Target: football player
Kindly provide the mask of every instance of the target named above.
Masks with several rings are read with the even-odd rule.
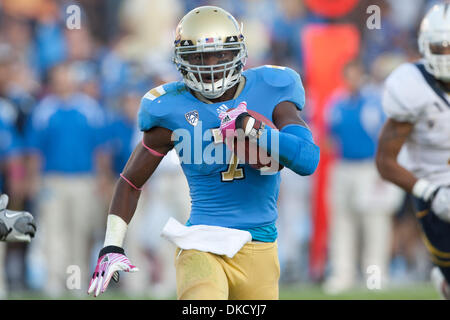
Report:
[[[33,216],[27,212],[6,210],[10,198],[7,195],[0,192],[0,241],[13,242],[30,242],[34,236],[36,231],[36,227]],[[17,172],[17,163],[20,162],[18,155],[20,147],[18,136],[14,128],[0,117],[0,167],[4,167],[10,181],[15,181],[18,179],[10,172]],[[0,177],[0,189],[1,191],[3,182]],[[1,247],[0,249],[0,256],[2,256]]]
[[[450,299],[450,204],[450,5],[446,3],[433,6],[423,19],[420,28],[418,42],[423,59],[415,63],[406,63],[396,68],[386,80],[383,98],[383,106],[388,118],[380,135],[376,163],[382,177],[396,184],[414,196],[417,210],[416,215],[421,225],[423,239],[435,266],[432,270],[431,277],[438,290],[444,298]]]
[[[169,83],[150,90],[143,98],[138,116],[138,123],[144,134],[142,142],[135,148],[116,185],[108,216],[105,241],[87,292],[96,296],[105,291],[111,279],[118,280],[118,271],[134,272],[138,269],[126,258],[123,246],[127,226],[133,216],[142,187],[155,170],[163,157],[172,147],[176,150],[189,185],[192,204],[190,216],[185,226],[167,223],[166,237],[177,244],[176,264],[177,299],[278,299],[279,267],[276,238],[277,200],[281,174],[276,170],[271,175],[248,163],[241,162],[226,144],[239,134],[250,139],[251,144],[267,152],[273,160],[301,175],[311,175],[319,163],[319,149],[313,140],[311,132],[299,115],[305,103],[304,91],[299,75],[293,70],[285,67],[267,66],[243,70],[248,55],[242,29],[233,16],[219,7],[205,6],[193,10],[183,17],[177,27],[174,45],[174,61],[184,81]]]

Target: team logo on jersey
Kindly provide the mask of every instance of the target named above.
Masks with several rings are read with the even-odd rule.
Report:
[[[198,112],[196,109],[185,114],[185,117],[188,122],[189,123],[194,126],[196,126],[198,124],[199,116]]]

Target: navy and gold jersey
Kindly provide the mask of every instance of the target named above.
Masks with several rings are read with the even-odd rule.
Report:
[[[218,116],[220,112],[237,107],[239,103],[246,101],[248,109],[257,112],[273,122],[272,115],[275,106],[283,101],[291,101],[301,111],[305,101],[304,90],[299,75],[290,68],[276,66],[264,66],[243,71],[243,76],[246,80],[244,88],[236,99],[212,104],[205,103],[196,98],[186,87],[182,81],[169,83],[151,90],[143,97],[138,117],[139,127],[143,132],[155,127],[163,127],[172,131],[176,150],[189,185],[192,204],[189,224],[195,225],[202,224],[249,230],[255,240],[265,240],[257,237],[257,228],[273,227],[277,218],[277,203],[280,181],[280,174],[262,175],[260,171],[246,164],[240,163],[236,156],[225,146],[219,133],[220,120]]]

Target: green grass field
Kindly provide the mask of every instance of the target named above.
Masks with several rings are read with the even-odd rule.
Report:
[[[280,300],[436,300],[440,297],[431,284],[422,284],[406,285],[384,290],[355,289],[342,294],[330,296],[323,293],[320,286],[309,285],[298,285],[288,287],[284,286],[280,288]],[[130,299],[137,300],[148,300],[161,299],[150,296],[128,296],[116,290],[111,290],[95,299],[104,300],[126,300]],[[38,293],[28,293],[11,296],[9,299],[31,300],[35,299],[46,300],[50,298]],[[57,298],[60,300],[86,299],[93,300],[93,298],[81,294],[80,296],[64,296]],[[168,298],[175,299],[175,295]]]
[[[295,287],[285,287],[280,290],[280,299],[287,300],[435,300],[440,298],[438,294],[431,284],[415,284],[413,285],[404,286],[383,290],[355,289],[342,294],[330,296],[323,293],[320,287],[315,286]]]

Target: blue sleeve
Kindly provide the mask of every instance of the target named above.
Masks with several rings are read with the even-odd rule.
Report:
[[[310,175],[314,173],[318,165],[320,157],[320,150],[313,140],[312,134],[309,129],[300,125],[291,124],[284,127],[281,131],[275,130],[269,127],[265,128],[263,136],[259,138],[258,145],[268,151],[272,157],[276,158],[280,164],[292,170],[296,173],[303,176]]]
[[[153,101],[144,97],[143,99],[142,97],[140,108],[138,114],[138,126],[141,131],[147,131],[154,127],[158,126],[159,122],[159,120],[157,116],[154,111]]]

